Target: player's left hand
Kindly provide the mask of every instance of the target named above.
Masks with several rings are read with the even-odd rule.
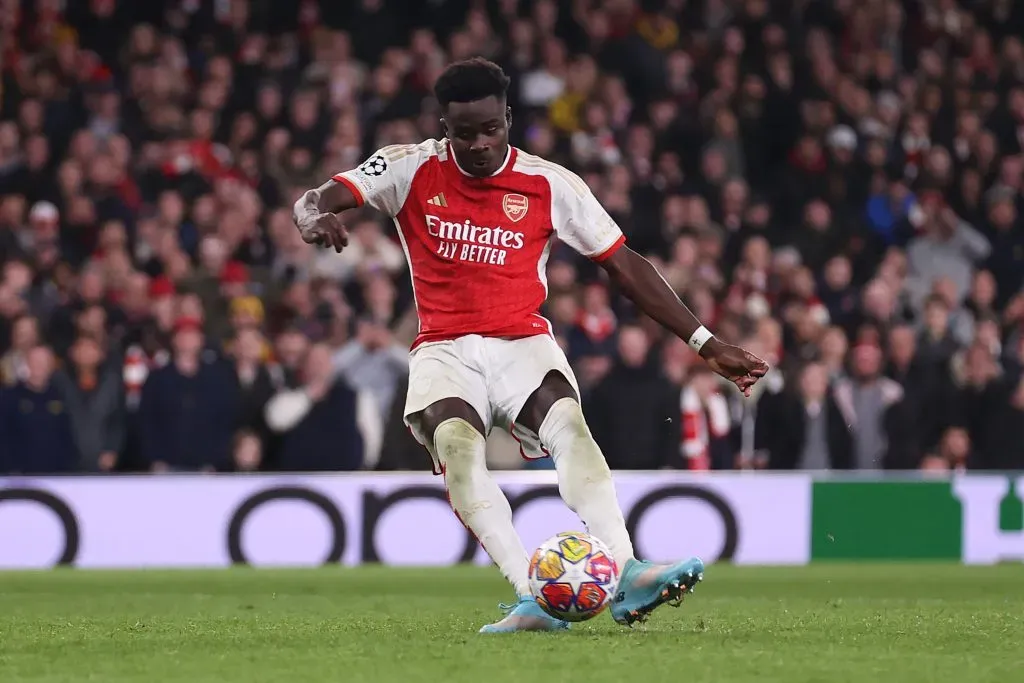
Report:
[[[745,395],[749,397],[754,384],[767,373],[769,367],[766,362],[741,348],[736,346],[724,343],[717,339],[711,339],[701,350],[701,355],[712,369],[718,374],[736,385]]]

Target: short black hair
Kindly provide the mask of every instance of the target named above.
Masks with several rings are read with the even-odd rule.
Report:
[[[446,67],[435,83],[434,93],[443,110],[452,102],[470,102],[493,96],[501,99],[506,97],[510,80],[501,67],[491,61],[481,57],[476,57],[453,63]]]

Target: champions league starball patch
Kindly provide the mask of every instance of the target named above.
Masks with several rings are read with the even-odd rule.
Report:
[[[359,166],[358,171],[368,176],[377,177],[383,175],[387,169],[387,163],[382,155],[376,154]]]

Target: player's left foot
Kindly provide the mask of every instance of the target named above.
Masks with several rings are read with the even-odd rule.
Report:
[[[499,606],[508,613],[503,619],[495,623],[486,625],[481,628],[479,633],[508,633],[522,631],[557,631],[569,629],[569,623],[549,616],[531,596],[522,596],[515,605],[503,604]]]
[[[649,562],[632,559],[626,563],[621,574],[618,590],[611,604],[611,615],[616,622],[625,625],[631,625],[636,622],[645,620],[660,605],[667,603],[677,607],[687,593],[692,593],[696,584],[703,579],[704,563],[698,558],[692,558],[686,561],[671,565],[655,565]]]

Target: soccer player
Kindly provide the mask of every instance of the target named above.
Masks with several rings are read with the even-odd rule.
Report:
[[[320,187],[306,192],[294,205],[294,220],[305,242],[342,251],[349,237],[337,213],[366,204],[393,218],[410,266],[420,330],[411,350],[409,386],[404,413],[407,426],[432,457],[435,474],[443,474],[455,515],[472,531],[519,596],[502,621],[482,627],[481,632],[564,630],[569,624],[546,615],[529,595],[528,555],[514,528],[510,505],[485,464],[485,437],[495,424],[508,429],[520,441],[524,458],[553,457],[563,500],[593,534],[608,545],[621,571],[619,591],[611,605],[612,618],[625,625],[641,620],[662,603],[676,602],[703,577],[704,565],[696,558],[666,566],[635,559],[609,468],[583,417],[576,378],[539,310],[547,295],[545,268],[553,235],[602,266],[610,278],[642,311],[684,340],[718,373],[746,392],[769,369],[765,362],[714,337],[683,304],[649,261],[627,247],[621,230],[578,176],[562,167],[508,145],[511,112],[505,101],[509,79],[498,65],[478,57],[449,65],[433,88],[442,110],[444,139],[383,147],[356,169],[337,174]]]

